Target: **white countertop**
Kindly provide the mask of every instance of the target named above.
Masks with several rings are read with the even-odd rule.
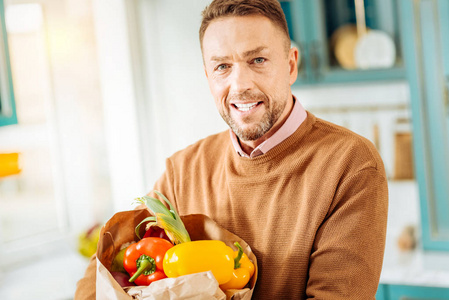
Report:
[[[386,246],[382,273],[381,274],[380,283],[386,284],[411,285],[449,288],[449,252],[424,251],[420,242],[420,213],[417,187],[415,181],[389,182],[389,213]],[[397,244],[397,240],[404,227],[410,225],[415,226],[417,233],[418,244],[414,250],[404,252],[399,250]]]
[[[449,288],[449,253],[445,252],[427,252],[423,251],[419,248],[410,252],[402,253],[398,250],[392,247],[386,251],[380,283],[387,284],[423,286],[438,287],[442,287]]]

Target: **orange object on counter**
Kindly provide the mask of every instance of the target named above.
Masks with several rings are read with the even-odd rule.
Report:
[[[0,153],[0,177],[4,177],[16,174],[19,174],[21,171],[19,163],[19,153]]]

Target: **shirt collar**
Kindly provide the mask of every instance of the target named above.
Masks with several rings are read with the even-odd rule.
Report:
[[[307,117],[307,113],[298,100],[293,96],[294,105],[292,110],[290,114],[285,122],[272,136],[255,148],[249,155],[243,151],[238,138],[230,128],[230,135],[232,143],[236,152],[241,156],[249,158],[253,158],[261,155],[266,153],[286,139],[297,130]]]

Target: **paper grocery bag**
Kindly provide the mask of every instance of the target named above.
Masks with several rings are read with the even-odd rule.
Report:
[[[112,262],[121,245],[128,242],[139,241],[134,231],[135,227],[145,218],[151,215],[147,209],[141,209],[116,213],[101,229],[97,252],[97,278],[96,287],[97,299],[115,299],[119,300],[132,299],[158,299],[151,296],[150,290],[155,288],[168,293],[159,299],[224,299],[224,294],[218,287],[218,283],[209,272],[201,273],[191,276],[183,276],[176,278],[167,278],[153,283],[147,287],[133,287],[123,289],[115,280],[110,273]],[[200,240],[209,239],[220,240],[233,248],[234,242],[239,242],[243,249],[255,266],[255,272],[249,283],[247,288],[240,290],[226,290],[226,299],[239,300],[247,300],[251,298],[257,279],[257,260],[250,247],[245,241],[234,234],[221,227],[209,217],[199,214],[181,216],[185,226],[192,240]],[[144,236],[145,226],[141,226],[140,236]],[[191,292],[195,293],[195,298],[192,298]],[[216,291],[211,291],[216,285]]]

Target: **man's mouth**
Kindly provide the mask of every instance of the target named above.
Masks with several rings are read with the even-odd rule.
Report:
[[[235,103],[232,105],[240,111],[244,112],[248,111],[252,109],[262,102],[254,102],[250,103]]]

